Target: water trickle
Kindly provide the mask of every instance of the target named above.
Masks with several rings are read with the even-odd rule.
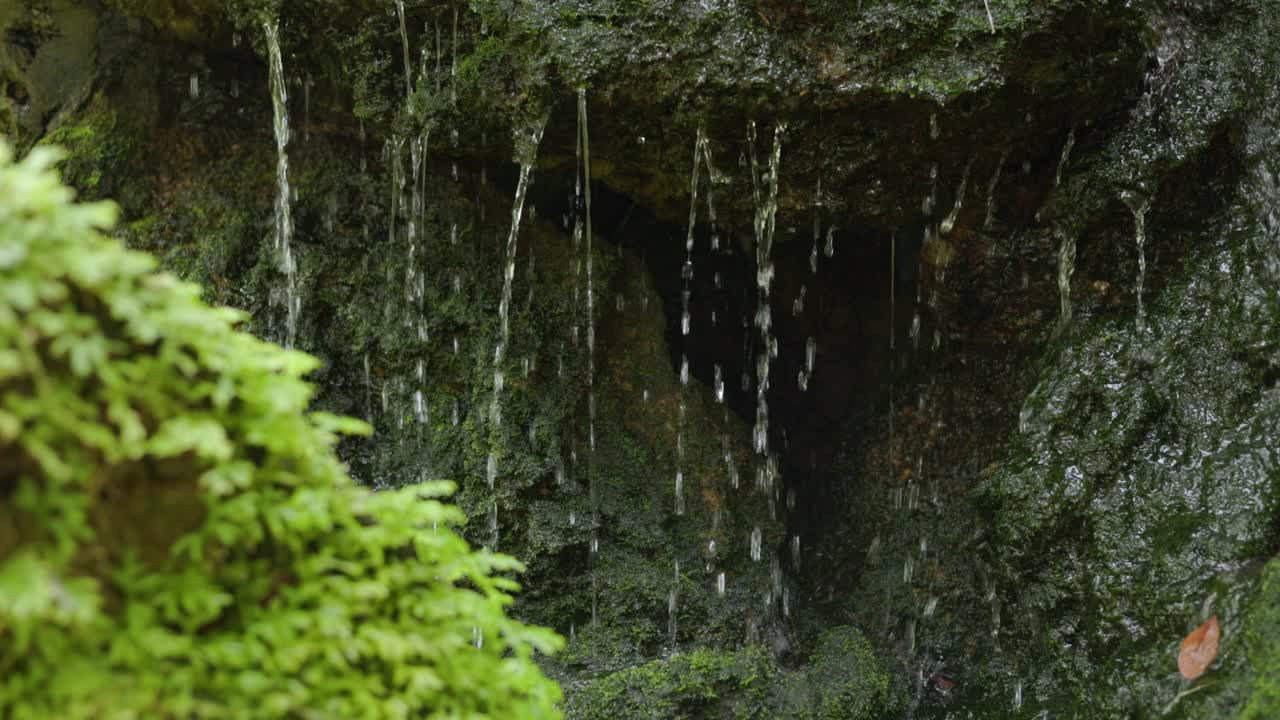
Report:
[[[1076,248],[1076,239],[1074,233],[1064,229],[1059,228],[1058,234],[1060,239],[1057,280],[1060,297],[1060,314],[1058,332],[1062,331],[1071,321],[1072,313],[1070,293],[1071,289],[1071,279],[1075,270]]]
[[[682,470],[677,470],[675,478],[675,511],[677,516],[685,514],[684,487],[684,480]]]
[[[1001,175],[1002,169],[1008,157],[1009,151],[1007,147],[1001,154],[987,187],[986,206],[986,212],[983,227],[984,230],[989,230],[994,222],[995,194]]]
[[[198,99],[200,92],[199,73],[192,73],[189,79],[189,95],[193,100]]]
[[[427,145],[427,135],[424,134],[410,141],[410,160],[412,183],[407,221],[408,255],[406,261],[406,309],[411,313],[416,309],[419,323],[423,322],[420,304],[425,294],[424,280],[417,276],[417,252],[418,236],[425,210],[425,180],[423,170]],[[412,325],[414,318],[411,314],[405,317],[406,325]]]
[[[435,37],[435,90],[438,95],[440,91],[442,75],[441,70],[441,63],[443,51],[441,29],[438,20],[434,23]]]
[[[457,65],[458,43],[458,10],[456,6],[453,8],[452,23],[451,54],[450,69],[450,101],[451,105],[456,105],[457,97]]]
[[[726,591],[726,574],[722,571],[717,576],[717,594],[720,596],[724,596]]]
[[[296,268],[291,246],[293,228],[290,205],[290,185],[288,175],[288,156],[286,150],[290,137],[287,90],[279,41],[277,21],[271,20],[264,23],[269,55],[269,76],[274,116],[273,124],[278,154],[277,171],[277,195],[275,205],[275,249],[279,267],[285,276],[286,330],[284,340],[285,347],[293,348],[296,336],[300,299],[296,284]]]
[[[760,561],[762,554],[762,529],[757,526],[753,528],[750,537],[750,556],[752,561],[756,562]]]
[[[372,382],[370,364],[368,352],[366,351],[363,356],[363,365],[364,381],[366,393],[366,422],[373,425]]]
[[[689,332],[690,319],[689,315],[690,283],[694,275],[692,255],[697,217],[697,206],[700,171],[705,148],[707,144],[707,138],[703,127],[699,126],[696,137],[694,150],[690,183],[690,207],[686,238],[686,257],[682,270],[682,278],[684,282],[684,287],[682,295],[682,334],[687,336]]]
[[[1138,271],[1135,290],[1137,307],[1136,314],[1136,326],[1139,331],[1145,330],[1145,322],[1144,291],[1146,268],[1145,245],[1146,236],[1145,225],[1145,217],[1150,205],[1150,196],[1136,191],[1126,191],[1121,194],[1122,199],[1132,212],[1135,224],[1135,240],[1138,256]]]
[[[755,451],[763,456],[768,454],[769,410],[767,396],[769,385],[770,359],[773,346],[770,299],[774,271],[772,248],[778,202],[778,190],[782,141],[785,125],[780,124],[775,128],[773,146],[767,171],[761,176],[755,148],[756,126],[753,120],[748,128],[752,183],[755,209],[754,228],[758,298],[756,324],[760,331],[761,351],[757,360],[757,414],[753,433]]]
[[[833,258],[835,250],[834,233],[836,228],[833,226],[828,228],[825,239],[824,254],[828,259]]]
[[[682,355],[680,373],[680,381],[681,385],[687,385],[689,381],[689,362],[687,357],[683,356]]]
[[[930,188],[928,194],[923,198],[921,208],[923,216],[932,216],[937,200],[937,184],[938,168],[936,163],[931,164],[929,176],[931,180],[929,184]]]
[[[579,87],[577,101],[577,126],[576,139],[577,167],[575,173],[575,208],[580,209],[575,218],[574,237],[575,252],[581,249],[585,260],[586,280],[587,378],[588,416],[588,438],[589,442],[587,476],[590,501],[592,534],[590,542],[590,562],[593,566],[599,551],[600,501],[598,484],[594,469],[596,403],[595,398],[595,353],[594,279],[593,238],[591,204],[591,169],[586,91]],[[594,570],[592,572],[592,625],[596,625],[598,620],[599,588]],[[578,327],[576,321],[573,326],[573,342],[577,345]],[[571,454],[576,465],[576,450]]]
[[[675,561],[674,583],[669,595],[669,638],[671,651],[674,655],[677,649],[678,616],[679,596],[678,589],[680,581],[680,571],[679,560]]]
[[[591,172],[586,98],[585,89],[578,89],[578,123],[582,165],[581,184],[585,246],[587,325],[589,428],[590,436],[594,438],[595,405],[594,396],[595,344],[593,266],[591,199]],[[595,501],[596,493],[594,483],[592,488],[593,504]]]
[[[945,217],[941,223],[940,228],[941,233],[945,235],[950,233],[953,229],[963,205],[966,193],[967,185],[974,159],[972,156],[967,163],[963,172],[961,181],[958,187],[955,198],[953,207],[949,214]]]
[[[1075,129],[1072,128],[1064,145],[1055,174],[1054,187],[1059,187],[1064,169],[1069,161],[1072,150],[1075,143]]]
[[[723,403],[724,399],[725,387],[721,368],[719,364],[714,364],[714,387],[717,403]]]
[[[404,0],[396,0],[396,9],[399,21],[399,29],[402,42],[404,69],[404,78],[406,94],[406,101],[412,94],[412,82],[411,80],[412,68],[410,57],[409,42],[406,23]]]
[[[519,228],[530,177],[545,124],[545,120],[538,120],[528,132],[526,137],[516,137],[516,144],[520,154],[520,170],[511,213],[511,223],[506,245],[506,257],[503,275],[502,295],[499,306],[500,336],[495,346],[494,359],[494,390],[491,407],[491,418],[494,426],[501,425],[501,398],[504,382],[503,366],[506,348],[510,335],[510,309],[515,269]],[[497,469],[497,449],[491,449],[488,456],[488,483],[490,490],[494,487]],[[494,520],[496,529],[496,502]],[[493,547],[497,547],[495,530],[495,541]]]

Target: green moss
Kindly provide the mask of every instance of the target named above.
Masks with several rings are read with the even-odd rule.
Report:
[[[98,199],[114,196],[122,180],[126,175],[126,164],[134,147],[134,140],[128,130],[118,122],[117,115],[106,96],[101,93],[95,95],[83,110],[56,123],[41,139],[41,144],[65,147],[68,155],[60,167],[64,181],[76,188],[84,199]]]
[[[866,720],[892,716],[893,712],[905,705],[902,689],[882,664],[869,640],[857,629],[850,627],[835,627],[824,632],[820,637],[808,665],[799,672],[800,679],[781,683],[780,692],[788,695],[787,701],[791,708],[790,716],[802,720]]]
[[[760,720],[782,718],[789,720],[869,720],[894,716],[904,705],[904,697],[864,634],[851,627],[833,627],[821,635],[807,665],[796,671],[782,670],[761,646],[730,652],[702,648],[614,673],[579,688],[570,688],[565,714],[572,720],[589,720],[613,718],[708,720]]]
[[[565,714],[574,720],[612,720],[618,718],[633,718],[637,720],[763,720],[774,716],[766,701],[777,671],[762,648],[753,648],[734,652],[700,649],[665,660],[659,660],[613,674],[571,694]]]
[[[1280,560],[1272,560],[1264,570],[1259,589],[1250,607],[1243,640],[1246,645],[1251,672],[1253,677],[1252,686],[1248,691],[1248,703],[1238,717],[1242,720],[1264,720],[1280,716]]]

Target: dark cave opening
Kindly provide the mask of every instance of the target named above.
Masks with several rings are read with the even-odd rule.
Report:
[[[837,486],[861,482],[838,469],[834,461],[853,433],[887,412],[895,353],[891,347],[891,334],[901,349],[907,341],[917,291],[922,227],[905,227],[891,233],[868,227],[821,229],[815,238],[810,227],[780,217],[773,257],[776,269],[770,302],[778,353],[771,365],[768,398],[770,413],[770,449],[777,455],[782,484],[778,511],[785,513],[788,543],[798,535],[807,552],[822,536],[845,523],[831,497]],[[758,303],[752,238],[701,220],[695,228],[692,252],[686,256],[687,227],[665,222],[627,196],[599,182],[593,184],[593,215],[598,237],[608,246],[626,248],[640,255],[663,303],[666,322],[665,335],[673,373],[679,376],[683,362],[688,360],[689,380],[716,389],[718,370],[725,409],[750,428],[756,416],[756,360],[762,344],[754,321]],[[543,191],[533,191],[539,206],[559,215],[569,211],[564,190],[573,186],[568,179],[544,174]],[[817,350],[805,389],[800,381],[811,339]],[[789,547],[778,547],[777,554],[796,576]],[[684,292],[688,291],[689,331],[683,332]],[[693,274],[685,281],[685,260],[692,261]]]

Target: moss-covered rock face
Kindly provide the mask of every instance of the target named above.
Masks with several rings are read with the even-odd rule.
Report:
[[[1241,691],[1248,694],[1248,699],[1240,713],[1240,717],[1245,720],[1257,720],[1275,715],[1280,709],[1280,690],[1275,681],[1280,648],[1276,645],[1280,630],[1280,588],[1277,584],[1277,575],[1280,565],[1273,560],[1264,570],[1260,589],[1245,610],[1247,614],[1244,625],[1245,660],[1240,659],[1240,650],[1236,652],[1237,661],[1243,664],[1247,663],[1249,670],[1241,673],[1236,680],[1237,685],[1249,684]]]
[[[588,720],[622,717],[661,720],[672,718],[693,720],[705,718],[815,720],[863,720],[896,716],[904,707],[902,690],[882,666],[871,643],[853,627],[836,627],[825,632],[819,639],[808,665],[801,671],[781,669],[759,645],[731,653],[703,649],[621,671],[575,689],[566,709],[568,716]]]
[[[517,613],[572,637],[548,669],[566,684],[570,716],[804,717],[953,716],[1210,717],[1266,713],[1270,587],[1258,572],[1275,549],[1277,316],[1275,226],[1277,10],[1266,2],[898,1],[789,3],[764,1],[435,2],[60,0],[0,9],[0,131],[73,148],[63,174],[89,195],[119,199],[127,216],[120,235],[206,287],[211,299],[249,310],[254,333],[283,337],[285,290],[272,242],[277,160],[261,23],[279,19],[292,131],[289,154],[301,314],[297,344],[321,359],[319,405],[370,421],[374,437],[345,440],[341,452],[360,481],[384,489],[436,478],[457,480],[469,538],[521,557],[530,569]],[[746,428],[755,412],[759,335],[754,237],[776,128],[781,150],[771,322],[778,346],[769,393],[780,476],[763,473]],[[494,366],[513,200],[527,127],[545,122],[515,245],[508,344]],[[1178,640],[1212,613],[1223,622],[1222,658],[1202,680],[1180,685],[1172,659]],[[590,153],[595,236],[588,255],[579,168]],[[700,130],[707,140],[690,233],[691,177]],[[589,143],[580,147],[579,90],[585,96]],[[496,370],[502,370],[501,424],[492,413]],[[1145,231],[1139,289],[1138,217]],[[693,331],[681,329],[687,292]]]
[[[0,54],[0,88],[5,91],[0,106],[0,130],[27,138],[39,136],[53,116],[62,108],[84,94],[94,73],[94,52],[99,21],[98,14],[89,8],[68,0],[57,2],[10,2],[0,13],[0,28],[6,35],[6,43]]]
[[[845,505],[859,520],[842,534],[827,536],[826,557],[852,558],[865,569],[854,584],[813,578],[827,611],[878,629],[917,680],[920,714],[973,713],[973,717],[1230,717],[1268,702],[1269,685],[1253,679],[1268,651],[1260,639],[1270,590],[1258,571],[1276,549],[1277,464],[1276,325],[1275,147],[1274,84],[1250,73],[1277,65],[1277,53],[1244,23],[1274,27],[1275,16],[1225,13],[1212,25],[1176,39],[1176,64],[1168,54],[1131,122],[1092,152],[1076,157],[1041,212],[1052,228],[1021,228],[1010,242],[979,236],[973,250],[954,255],[940,304],[925,303],[923,338],[936,326],[944,330],[942,345],[914,352],[884,419],[856,429],[843,460],[862,480]],[[1179,640],[1213,614],[1225,628],[1222,648],[1208,675],[1189,683],[1176,674]],[[1079,254],[1064,274],[1061,250],[1070,242]],[[962,306],[975,298],[984,304],[980,314]],[[841,589],[856,599],[842,605]]]

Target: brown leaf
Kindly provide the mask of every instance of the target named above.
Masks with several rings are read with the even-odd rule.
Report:
[[[1220,638],[1220,629],[1217,617],[1213,616],[1183,639],[1178,656],[1178,668],[1183,677],[1189,680],[1194,680],[1203,674],[1216,657]]]

